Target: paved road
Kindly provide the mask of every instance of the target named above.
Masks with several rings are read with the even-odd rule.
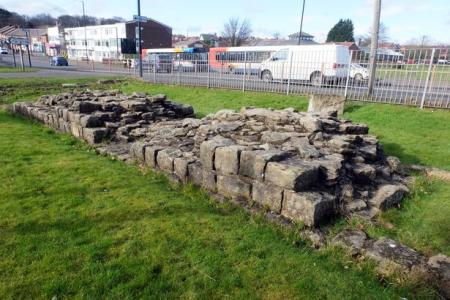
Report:
[[[350,82],[346,90],[344,82],[338,86],[334,85],[322,87],[314,87],[307,83],[282,83],[278,82],[266,83],[262,81],[255,75],[250,75],[245,77],[241,74],[225,74],[217,72],[194,72],[154,73],[144,67],[144,79],[150,82],[158,83],[216,87],[220,88],[241,89],[256,91],[263,91],[280,93],[305,94],[319,93],[323,94],[344,95],[347,89],[348,97],[357,100],[366,100],[367,85]],[[0,73],[0,78],[35,77],[74,77],[128,75],[135,76],[137,71],[117,64],[69,61],[69,67],[51,67],[46,56],[32,56],[32,65],[38,68],[39,72],[19,73]],[[425,89],[422,82],[390,79],[378,82],[370,101],[385,102],[402,104],[419,105],[423,97]],[[450,85],[443,85],[426,90],[425,101],[425,106],[450,108]],[[13,65],[13,55],[2,55],[1,65]],[[28,59],[24,56],[26,64]],[[15,60],[19,62],[17,55]]]

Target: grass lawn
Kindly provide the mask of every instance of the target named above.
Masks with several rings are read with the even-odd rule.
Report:
[[[336,249],[311,250],[291,231],[269,224],[257,216],[249,216],[240,209],[213,202],[203,193],[189,186],[183,188],[171,187],[165,179],[151,172],[143,176],[138,168],[97,155],[81,143],[65,135],[56,134],[42,126],[0,111],[0,266],[0,295],[4,298],[48,298],[56,297],[93,298],[201,298],[205,299],[234,298],[255,298],[284,299],[288,298],[353,299],[432,298],[436,296],[426,287],[378,280],[370,262],[357,263]]]
[[[293,247],[299,240],[293,233],[267,224],[256,217],[249,217],[240,210],[212,203],[203,193],[189,187],[182,190],[169,188],[165,180],[153,174],[141,176],[137,169],[96,155],[69,137],[53,134],[39,125],[0,113],[0,164],[5,165],[0,171],[0,271],[0,293],[23,298],[25,288],[35,292],[32,296],[43,295],[47,298],[54,295],[87,296],[143,297],[151,293],[157,297],[216,298],[229,297],[289,298],[293,297],[318,298],[364,297],[377,298],[405,296],[414,290],[416,297],[426,295],[426,289],[390,283],[382,288],[369,264],[356,264],[335,250],[310,251],[300,242],[300,247]],[[352,102],[347,105],[344,117],[370,126],[371,133],[379,137],[387,153],[399,157],[403,162],[424,164],[450,170],[450,110],[421,110],[410,107]],[[390,236],[429,255],[439,253],[450,255],[450,189],[448,183],[418,176],[413,192],[400,208],[383,213],[375,226],[342,220],[330,228],[330,232],[349,226],[363,226],[371,237]],[[200,117],[224,108],[237,109],[243,106],[307,109],[306,97],[150,84],[130,80],[113,86],[90,85],[91,88],[119,88],[125,92],[142,91],[153,94],[164,93],[174,100],[192,104]],[[0,80],[0,105],[21,100],[33,101],[40,95],[62,91],[59,84],[67,82],[90,82],[97,79],[48,79]],[[14,275],[11,281],[4,279]]]
[[[0,73],[8,73],[25,72],[35,72],[38,70],[36,69],[27,68],[27,67],[23,70],[22,71],[21,67],[13,68],[15,67],[0,66]]]

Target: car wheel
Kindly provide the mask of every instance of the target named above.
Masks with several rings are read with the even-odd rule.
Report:
[[[354,80],[355,82],[360,83],[363,81],[363,75],[359,73],[357,73],[356,75],[355,73]]]
[[[324,81],[324,79],[321,72],[314,72],[311,76],[310,78],[310,82],[313,86],[317,87],[321,87],[323,85]]]
[[[273,78],[271,72],[267,70],[263,71],[263,72],[261,77],[264,82],[269,83],[273,81]]]

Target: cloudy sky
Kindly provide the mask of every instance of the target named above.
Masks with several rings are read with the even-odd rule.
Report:
[[[249,19],[252,25],[254,35],[268,37],[277,32],[284,36],[299,30],[300,0],[285,0],[281,1],[263,0],[188,1],[184,0],[141,0],[141,8],[142,14],[160,21],[172,27],[175,33],[194,35],[201,33],[220,33],[226,20],[232,16]],[[450,43],[450,0],[383,0],[382,21],[388,28],[390,38],[395,42],[406,42],[426,35],[436,42]],[[360,35],[368,32],[371,24],[373,0],[324,0],[320,1],[306,0],[304,31],[316,35],[316,40],[320,42],[324,40],[329,29],[341,18],[351,18],[355,25],[355,34]],[[27,0],[23,1],[11,0],[0,0],[0,6],[9,10],[30,15],[41,13],[49,13],[55,16],[63,14],[81,14],[81,1],[73,0]],[[85,0],[86,14],[102,17],[120,16],[129,20],[137,11],[135,1],[113,0]]]

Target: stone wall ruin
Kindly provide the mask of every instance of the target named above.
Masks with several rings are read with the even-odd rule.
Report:
[[[297,112],[292,109],[278,110],[255,108],[244,108],[239,111],[223,110],[201,119],[193,119],[194,113],[192,106],[172,102],[163,95],[149,96],[138,92],[128,96],[116,91],[87,91],[45,96],[35,103],[15,103],[11,109],[15,112],[38,120],[60,131],[70,133],[103,151],[123,159],[133,158],[152,168],[157,169],[182,182],[191,182],[211,192],[236,201],[259,206],[287,219],[313,227],[338,215],[356,214],[368,218],[374,217],[379,211],[397,205],[408,191],[407,180],[397,158],[385,156],[376,137],[368,134],[368,127],[339,119],[332,114],[325,115]]]

